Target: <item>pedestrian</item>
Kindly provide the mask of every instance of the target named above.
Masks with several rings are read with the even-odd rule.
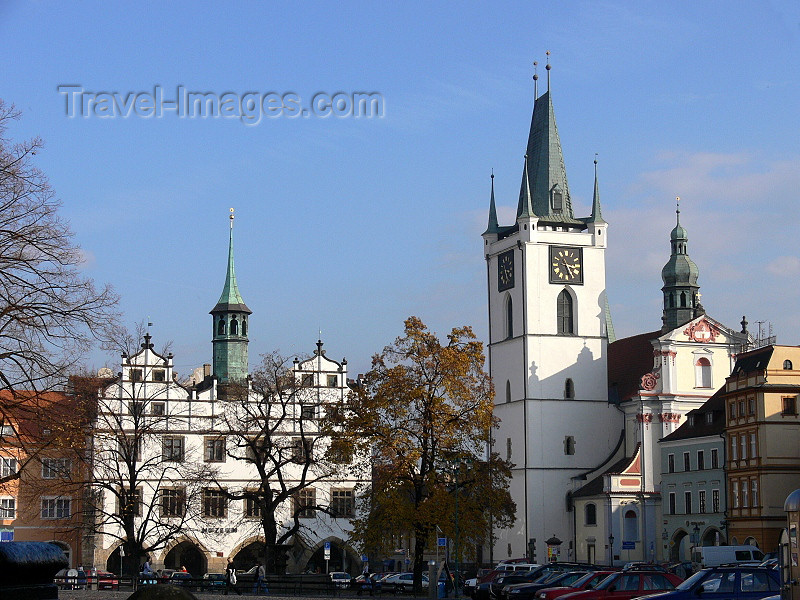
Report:
[[[226,585],[224,595],[228,595],[229,589],[233,589],[237,594],[241,596],[242,592],[236,586],[237,580],[235,567],[231,559],[229,559],[226,569],[225,576],[225,583]]]
[[[182,567],[181,565],[181,572],[185,572],[184,573],[188,572],[186,567],[185,566],[184,564]]]
[[[261,593],[261,589],[263,588],[265,594],[270,594],[266,584],[265,579],[265,569],[261,562],[257,560],[256,576],[253,589],[253,594]]]

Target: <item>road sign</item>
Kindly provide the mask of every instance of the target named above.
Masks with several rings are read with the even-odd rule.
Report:
[[[622,544],[622,549],[625,550],[631,550],[635,549],[635,542],[633,541],[623,541]]]
[[[447,538],[445,537],[440,537],[438,538],[437,539],[437,546],[440,547],[447,547]]]
[[[325,543],[324,541],[324,559],[326,560],[330,560],[331,552],[331,543],[330,541],[326,541]]]
[[[365,563],[369,561],[368,555],[364,554],[362,554],[361,557],[361,561]]]

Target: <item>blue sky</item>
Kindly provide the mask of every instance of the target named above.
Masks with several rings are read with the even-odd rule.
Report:
[[[0,96],[25,113],[11,133],[17,139],[40,135],[47,145],[36,159],[56,190],[87,259],[87,274],[118,289],[128,324],[151,318],[155,341],[173,340],[176,368],[182,375],[211,358],[211,310],[224,284],[229,208],[236,207],[236,267],[241,293],[251,309],[251,365],[262,351],[311,352],[320,330],[331,358],[348,357],[352,376],[369,368],[369,357],[402,332],[402,319],[415,314],[440,334],[467,323],[485,340],[487,316],[481,233],[485,227],[492,167],[503,225],[513,218],[533,100],[532,61],[539,60],[543,92],[545,50],[551,50],[553,97],[576,215],[590,213],[593,154],[598,153],[604,218],[609,222],[608,292],[618,337],[660,327],[660,270],[668,257],[675,196],[682,196],[682,221],[689,233],[689,253],[699,266],[702,300],[709,314],[736,329],[742,316],[771,322],[781,344],[800,344],[800,304],[797,197],[800,186],[800,10],[794,2],[737,2],[301,3],[74,3],[1,1],[0,10]],[[157,84],[173,97],[177,87],[206,92],[294,92],[306,102],[317,92],[379,92],[385,100],[383,119],[276,117],[250,127],[233,118],[67,118],[65,97],[56,88],[72,83],[92,92],[148,92]],[[95,368],[117,359],[93,352],[87,362]]]

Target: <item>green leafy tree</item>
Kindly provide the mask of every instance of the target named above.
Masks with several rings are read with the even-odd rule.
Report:
[[[515,507],[507,490],[510,474],[509,465],[496,455],[486,456],[490,432],[496,424],[492,414],[493,390],[489,376],[483,369],[485,359],[482,346],[469,327],[454,328],[443,343],[416,316],[405,320],[405,333],[373,358],[373,367],[355,393],[331,413],[333,428],[338,429],[331,450],[338,453],[352,452],[354,467],[363,468],[366,462],[372,467],[372,484],[359,495],[364,516],[354,520],[355,536],[369,552],[391,551],[402,537],[411,539],[415,590],[420,591],[427,547],[432,549],[437,525],[448,537],[455,538],[455,514],[457,502],[459,518],[459,556],[471,556],[477,543],[488,540],[490,519],[498,526],[511,525]]]

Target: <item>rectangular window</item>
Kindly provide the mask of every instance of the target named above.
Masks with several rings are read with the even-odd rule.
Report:
[[[338,518],[352,518],[354,515],[354,497],[352,489],[334,489],[331,493],[331,510],[334,516]]]
[[[676,507],[676,495],[674,492],[670,492],[669,495],[669,514],[673,515],[677,514]]]
[[[690,465],[690,453],[688,452],[684,452],[683,455],[683,467],[684,471],[688,471],[687,472],[691,470]]]
[[[316,499],[315,488],[304,488],[293,496],[293,501],[294,505],[293,510],[296,515],[300,518],[314,518],[315,514]]]
[[[782,415],[791,416],[797,416],[796,397],[783,397],[782,402],[783,405],[782,410]]]
[[[336,375],[327,375],[327,387],[337,387],[338,379]]]
[[[732,493],[731,491],[732,504],[732,508],[739,508],[739,486],[738,481],[734,481],[731,483]]]
[[[751,397],[747,399],[748,405],[748,415],[754,415],[755,413],[755,398]]]
[[[17,472],[17,461],[15,458],[5,457],[0,457],[0,477],[9,477]]]
[[[144,413],[144,409],[145,405],[144,401],[138,400],[131,400],[128,404],[128,414],[136,418],[140,418]]]
[[[750,458],[756,458],[758,454],[757,452],[756,433],[752,431],[749,436],[750,440]]]
[[[715,448],[711,450],[711,468],[714,469],[718,469],[719,467],[719,456],[718,449]]]
[[[718,489],[712,489],[712,512],[716,513],[720,513],[720,493]]]
[[[739,418],[741,418],[745,416],[745,401],[740,399],[738,409],[738,414]]]
[[[166,371],[163,369],[154,369],[153,372],[153,380],[157,382],[164,382],[166,379]]]
[[[302,376],[301,385],[304,387],[311,387],[314,385],[314,381],[313,376],[312,374],[306,374]]]
[[[684,493],[685,499],[685,514],[690,514],[693,512],[692,509],[692,495],[691,491],[687,491]]]
[[[741,482],[741,497],[740,499],[742,508],[746,508],[749,507],[749,487],[748,482],[746,479]]]
[[[164,416],[166,413],[166,407],[165,402],[151,402],[151,415],[156,416]]]
[[[181,437],[166,437],[162,439],[162,461],[182,462],[184,457],[184,439]]]
[[[186,506],[186,494],[184,488],[165,488],[160,490],[161,500],[160,505],[162,517],[183,517]]]
[[[511,462],[512,452],[512,440],[511,438],[507,438],[506,451],[507,456],[506,460]]]
[[[316,416],[316,408],[314,405],[306,404],[301,406],[301,419],[306,421],[310,420],[314,420]]]
[[[754,508],[759,506],[758,487],[758,480],[754,478],[751,482],[751,503]]]
[[[70,467],[70,461],[65,458],[42,458],[41,461],[42,466],[41,475],[43,479],[49,479],[64,478],[69,475]]]
[[[127,463],[131,458],[135,462],[140,462],[141,458],[142,438],[134,435],[123,435],[118,440],[119,445],[118,449],[120,462]]]
[[[747,459],[747,435],[743,433],[740,437],[740,444],[741,452],[740,457],[743,461]]]
[[[736,403],[732,401],[729,405],[729,419],[733,420],[734,419],[736,418]]]
[[[0,519],[15,519],[16,506],[15,503],[16,502],[14,498],[0,498]]]
[[[69,498],[53,497],[42,498],[41,503],[41,519],[60,519],[69,518],[71,515],[71,501]]]
[[[732,434],[730,441],[730,454],[732,462],[738,460],[738,436]]]
[[[226,442],[225,438],[207,438],[205,440],[205,462],[225,462],[226,454]]]
[[[675,459],[674,454],[669,454],[668,457],[668,472],[670,473],[674,473],[675,471]]]
[[[699,490],[698,495],[699,513],[706,513],[706,490]]]
[[[244,516],[251,519],[260,518],[261,516],[261,508],[259,503],[257,499],[252,497],[247,497],[244,501]]]
[[[136,516],[142,516],[142,502],[141,489],[136,489],[133,493],[126,489],[121,489],[117,501],[117,514],[122,515],[129,513],[131,513]]]
[[[130,381],[137,382],[142,381],[143,377],[143,372],[141,368],[132,368],[129,370],[130,376]]]
[[[705,416],[705,420],[706,424],[713,424],[713,411],[708,411]]]
[[[298,438],[293,438],[292,453],[292,461],[298,464],[304,464],[313,460],[312,445],[314,440],[297,437]]]
[[[705,470],[704,451],[702,450],[698,450],[697,455],[697,469],[700,470]]]
[[[226,516],[227,499],[223,490],[212,488],[205,488],[203,491],[203,514],[207,517],[221,518]]]

